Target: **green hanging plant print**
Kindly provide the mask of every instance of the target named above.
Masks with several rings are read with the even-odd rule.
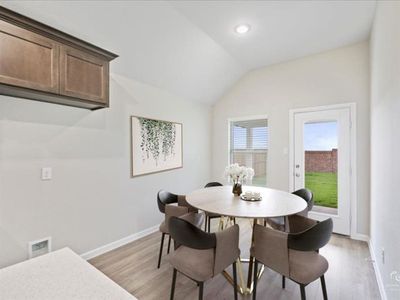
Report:
[[[140,173],[152,173],[169,169],[177,168],[182,166],[182,124],[160,120],[151,119],[142,117],[132,117],[132,138],[133,164],[132,168],[133,172],[133,176],[140,175],[135,173],[136,170]]]
[[[175,140],[176,132],[175,126],[170,122],[156,120],[143,118],[138,118],[140,123],[141,129],[141,143],[140,145],[142,150],[145,155],[143,155],[143,159],[149,159],[151,154],[157,165],[161,155],[162,159],[166,160],[169,155],[174,155]]]

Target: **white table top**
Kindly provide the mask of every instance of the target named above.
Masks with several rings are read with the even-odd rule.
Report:
[[[200,189],[193,192],[186,196],[187,202],[194,207],[201,210],[226,216],[245,218],[262,218],[284,216],[295,214],[304,210],[307,206],[306,202],[301,198],[290,193],[278,190],[260,187],[248,186],[243,186],[243,192],[247,191],[260,192],[262,197],[262,201],[255,201],[253,202],[241,200],[239,196],[235,196],[232,192],[232,186],[224,186],[220,187],[213,187]]]
[[[126,300],[132,300],[137,299],[129,293],[68,248],[62,249],[0,270],[0,300],[7,300],[93,300],[111,299]]]

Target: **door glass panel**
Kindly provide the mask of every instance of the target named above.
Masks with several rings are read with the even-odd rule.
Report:
[[[338,166],[338,127],[336,121],[327,121],[325,122],[315,122],[305,123],[304,128],[304,157],[305,187],[309,189],[313,192],[315,205],[313,210],[316,211],[331,214],[337,214],[338,202],[338,178],[337,174]]]

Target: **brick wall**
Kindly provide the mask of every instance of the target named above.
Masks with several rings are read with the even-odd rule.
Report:
[[[316,172],[333,173],[337,173],[337,149],[333,149],[330,151],[305,151],[305,172]]]

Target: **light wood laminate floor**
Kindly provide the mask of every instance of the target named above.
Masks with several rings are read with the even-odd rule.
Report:
[[[172,268],[164,255],[160,269],[156,268],[161,235],[157,232],[112,251],[92,259],[89,262],[140,300],[156,300],[169,299],[172,275]],[[365,242],[355,241],[339,235],[333,235],[328,245],[319,252],[328,259],[330,266],[326,276],[328,295],[329,300],[341,299],[370,300],[380,299],[379,292],[367,244]],[[260,280],[258,286],[257,299],[262,300],[267,299],[276,300],[293,299],[300,300],[300,291],[298,285],[287,279],[285,290],[281,289],[281,276],[268,268]],[[221,274],[205,283],[204,299],[233,299],[233,288]],[[175,295],[175,300],[186,299],[198,299],[198,290],[196,284],[182,275],[178,273]],[[251,226],[249,221],[242,219],[239,223],[241,232],[240,245],[243,257],[248,257],[248,251],[251,233]],[[316,281],[306,287],[307,300],[323,299],[320,282]],[[251,296],[239,296],[239,299],[251,299]],[[244,274],[247,279],[247,266],[244,264]],[[213,220],[214,231],[218,221]],[[167,240],[166,236],[164,252],[166,253]]]

